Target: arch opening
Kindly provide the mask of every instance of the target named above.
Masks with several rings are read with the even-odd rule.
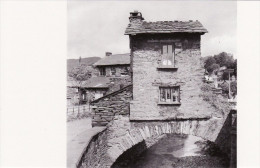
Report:
[[[185,134],[168,133],[164,133],[163,135],[152,137],[142,141],[135,145],[131,148],[127,150],[122,154],[118,157],[111,167],[114,168],[129,168],[160,167],[170,166],[175,167],[196,167],[200,166],[207,167],[229,167],[229,159],[227,155],[223,152],[220,149],[217,145],[212,142],[196,136]]]

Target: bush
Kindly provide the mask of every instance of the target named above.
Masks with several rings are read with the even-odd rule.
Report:
[[[230,83],[232,84],[231,85],[230,88],[231,86],[231,91],[233,96],[236,95],[237,95],[237,83],[238,82],[234,81]]]
[[[228,94],[229,90],[229,84],[226,82],[225,82],[219,86],[222,88],[222,92],[225,94]]]

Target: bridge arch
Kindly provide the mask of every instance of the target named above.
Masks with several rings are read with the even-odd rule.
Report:
[[[121,155],[125,152],[138,144],[147,140],[151,138],[160,136],[164,134],[181,134],[197,136],[215,143],[216,140],[223,125],[223,120],[219,119],[208,119],[206,120],[187,120],[179,121],[157,122],[148,122],[144,123],[142,122],[138,122],[132,123],[130,128],[126,130],[124,135],[117,138],[116,143],[112,144],[107,151],[110,161],[107,165],[112,166]]]

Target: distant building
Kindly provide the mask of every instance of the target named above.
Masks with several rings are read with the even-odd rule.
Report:
[[[80,104],[87,104],[87,103],[99,98],[105,95],[109,88],[110,79],[106,77],[93,77],[86,81],[82,84],[79,90],[80,90]]]
[[[92,101],[104,96],[105,95],[112,92],[116,91],[132,83],[131,81],[130,72],[130,54],[118,54],[112,55],[112,53],[108,52],[106,52],[106,56],[95,63],[93,64],[94,70],[93,77],[88,80],[83,82],[79,89],[80,99],[80,104],[87,104]]]
[[[130,55],[129,53],[125,54],[118,54],[112,55],[112,53],[110,52],[106,52],[106,57],[101,59],[92,65],[98,69],[99,71],[99,76],[113,77],[130,76]]]
[[[75,81],[71,79],[67,81],[67,106],[71,106],[78,105],[80,102],[79,87],[79,86],[78,82]]]

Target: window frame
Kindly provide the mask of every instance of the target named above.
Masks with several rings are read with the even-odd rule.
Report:
[[[170,66],[175,66],[175,43],[161,43],[161,66]],[[173,46],[172,47],[171,59],[166,59],[167,61],[167,62],[171,60],[172,61],[172,65],[168,65],[168,63],[165,65],[163,63],[164,60],[166,60],[162,57],[166,56],[164,54],[164,46],[167,46],[167,52],[166,58],[170,56],[169,55],[168,51],[169,49],[168,45],[169,46]]]
[[[160,86],[159,89],[159,100],[158,104],[162,104],[161,105],[165,104],[168,105],[166,104],[173,105],[179,105],[181,104],[180,99],[181,101],[180,96],[180,86]],[[174,97],[178,100],[174,101],[173,100],[173,93],[174,95],[177,90],[177,96]],[[163,102],[162,97],[166,98],[165,99]],[[169,98],[170,96],[170,100]]]
[[[99,68],[100,76],[106,76],[106,68],[105,67],[101,67]]]
[[[110,74],[111,76],[115,76],[116,74],[116,67],[110,67]],[[113,70],[114,74],[112,72],[112,68],[114,71]]]

